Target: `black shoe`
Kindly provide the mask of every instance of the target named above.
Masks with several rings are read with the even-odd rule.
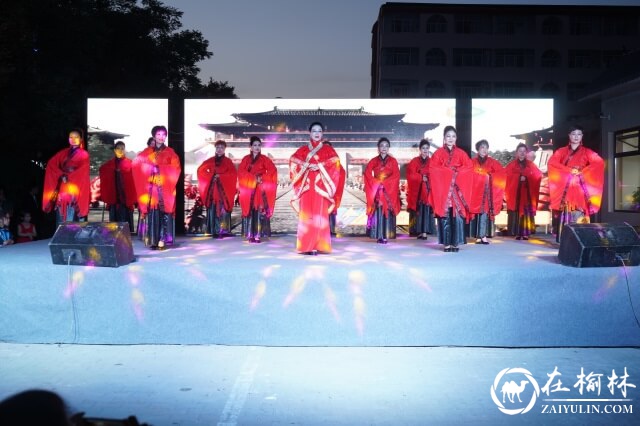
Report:
[[[522,239],[523,240],[527,240],[530,239],[526,236],[523,236]]]
[[[452,247],[445,247],[444,250],[444,252],[450,252],[452,251]]]
[[[483,241],[480,239],[476,239],[475,244],[483,244]]]
[[[382,244],[387,244],[388,242],[388,240],[387,239],[383,239],[382,242]]]
[[[459,247],[455,246],[453,247],[451,247],[451,252],[457,252],[459,251]]]
[[[379,244],[383,244],[383,239],[379,238],[378,240],[377,238],[377,243]]]
[[[481,244],[485,245],[489,245],[490,244],[489,241],[481,241]]]
[[[520,236],[516,236],[515,238],[516,240],[520,240],[523,238]]]

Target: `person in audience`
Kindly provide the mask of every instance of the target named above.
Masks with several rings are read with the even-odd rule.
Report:
[[[144,245],[152,249],[164,249],[169,245],[173,245],[176,193],[176,187],[181,171],[181,166],[179,158],[175,151],[166,145],[167,131],[166,126],[153,126],[151,133],[154,139],[151,145],[138,154],[134,160],[132,166],[133,177],[136,190],[138,207],[144,221],[144,226],[142,230]]]
[[[466,244],[464,224],[470,217],[468,201],[470,199],[473,171],[472,163],[466,152],[456,146],[457,132],[454,126],[445,126],[443,134],[443,146],[435,151],[430,161],[430,173],[433,195],[433,203],[434,213],[437,217],[438,235],[439,243],[444,245],[444,252],[458,252],[460,244]]]
[[[310,141],[296,150],[289,160],[291,182],[294,194],[291,201],[292,206],[298,215],[298,221],[296,247],[298,253],[315,255],[319,253],[330,253],[332,249],[328,215],[335,209],[337,188],[340,181],[340,161],[338,155],[332,147],[324,144],[323,139],[324,126],[319,122],[313,122],[309,127]]]
[[[13,426],[31,425],[54,426],[72,426],[69,415],[68,409],[63,399],[57,394],[51,391],[34,389],[20,392],[0,401],[0,425]]]
[[[368,231],[370,237],[377,240],[378,244],[387,244],[388,239],[396,238],[396,217],[400,211],[400,201],[399,190],[400,172],[397,160],[389,154],[390,142],[387,138],[381,137],[377,143],[379,155],[371,159],[366,166],[364,173],[365,192],[367,201]]]
[[[132,170],[132,161],[125,156],[125,143],[122,141],[117,141],[114,146],[114,157],[102,165],[99,170],[100,182],[100,198],[107,206],[109,213],[109,222],[126,222],[129,224],[130,232],[134,232],[133,217],[133,211],[137,198],[134,180]]]
[[[408,164],[406,169],[407,183],[406,197],[407,203],[407,208],[410,218],[410,234],[417,235],[417,239],[426,240],[429,234],[435,233],[435,223],[432,202],[433,204],[431,186],[429,175],[430,151],[430,141],[427,139],[422,139],[419,144],[419,155],[411,160]]]
[[[10,230],[10,213],[0,209],[0,247],[3,247],[14,244],[13,236]]]
[[[56,224],[73,221],[86,221],[89,211],[90,198],[89,155],[84,146],[83,132],[79,129],[75,129],[70,132],[68,137],[69,147],[63,149],[57,153],[48,161],[46,166],[42,206],[43,211],[47,213],[56,211]]]
[[[506,179],[504,168],[498,161],[488,155],[489,149],[489,142],[483,139],[477,142],[475,146],[477,154],[472,160],[473,166],[473,176],[472,193],[469,205],[473,217],[470,223],[470,236],[476,238],[476,244],[481,244],[485,245],[489,244],[488,238],[493,237],[493,222],[497,214],[501,211],[503,202]]]
[[[262,140],[256,136],[251,136],[250,141],[250,153],[242,159],[238,169],[239,202],[242,212],[242,236],[252,243],[260,243],[262,239],[271,235],[270,226],[270,220],[274,212],[277,187],[277,170],[272,160],[267,156],[261,153]]]
[[[35,240],[37,236],[36,227],[31,221],[31,212],[22,212],[21,217],[21,221],[17,227],[17,236],[16,243],[30,242]]]
[[[575,125],[570,128],[568,145],[555,151],[548,163],[548,170],[550,197],[550,207],[553,213],[553,226],[557,241],[559,242],[563,225],[569,224],[591,222],[595,214],[600,211],[604,179],[604,160],[596,153],[583,145],[584,129],[580,126]]]
[[[233,207],[237,184],[237,171],[231,159],[225,156],[226,144],[225,140],[217,140],[215,144],[215,155],[202,163],[197,170],[198,184],[203,203],[207,209],[207,231],[215,238],[223,239],[225,235],[231,235],[231,214]]]
[[[516,158],[509,163],[505,168],[506,178],[506,183],[505,196],[507,205],[508,221],[508,234],[515,237],[518,240],[528,240],[529,236],[535,229],[535,217],[542,174],[536,165],[532,162],[526,159],[528,148],[524,143],[520,143],[516,149]]]

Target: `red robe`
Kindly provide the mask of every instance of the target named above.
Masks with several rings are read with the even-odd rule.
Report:
[[[509,163],[505,168],[506,176],[506,184],[505,195],[508,211],[516,211],[520,215],[525,213],[525,207],[529,206],[534,215],[537,208],[540,185],[542,177],[542,173],[534,163],[528,160],[521,164],[517,158]],[[520,176],[526,176],[526,185],[521,185]]]
[[[58,208],[62,217],[66,219],[67,207],[71,205],[76,205],[78,217],[85,217],[89,214],[90,195],[90,180],[89,176],[90,166],[88,152],[80,147],[73,150],[69,147],[61,150],[50,159],[46,166],[42,207],[44,212],[50,212]],[[68,181],[64,184],[61,180],[64,175]]]
[[[548,163],[548,172],[550,192],[550,209],[555,210],[562,210],[564,201],[569,211],[580,210],[588,215],[596,213],[600,210],[603,189],[604,175],[604,160],[592,150],[581,145],[573,154],[570,145],[560,148],[554,152]],[[581,172],[576,175],[571,174],[573,168],[578,168]],[[566,189],[566,195],[563,199]]]
[[[367,215],[373,214],[376,208],[376,201],[382,208],[383,215],[387,216],[387,211],[390,210],[397,216],[400,211],[400,204],[399,189],[400,173],[398,163],[396,159],[388,154],[383,161],[380,155],[370,160],[365,169],[364,176],[365,190],[367,201]],[[378,192],[380,188],[384,191]]]
[[[253,155],[249,154],[243,158],[238,168],[239,201],[243,217],[248,217],[251,211],[251,207],[259,211],[264,210],[267,218],[271,218],[273,214],[275,204],[277,188],[277,170],[271,159],[267,155],[260,154],[254,159]],[[261,176],[261,185],[257,181],[257,176]]]
[[[468,201],[471,196],[471,190],[473,175],[473,168],[472,163],[468,155],[461,149],[455,146],[451,152],[445,147],[441,147],[435,151],[430,161],[430,170],[431,184],[433,195],[433,204],[434,214],[439,217],[446,217],[448,208],[452,207],[453,216],[461,216],[469,220]]]
[[[340,165],[340,176],[338,184],[336,188],[334,213],[337,212],[338,208],[340,207],[345,185],[346,176],[346,172],[344,168]]]
[[[406,197],[408,210],[417,211],[419,201],[426,205],[433,205],[431,186],[429,181],[423,183],[423,177],[425,174],[429,180],[429,169],[430,159],[427,157],[424,162],[421,156],[419,156],[412,159],[408,164],[406,170],[407,182]]]
[[[115,157],[102,165],[99,170],[100,182],[100,199],[109,206],[118,204],[116,182],[116,171],[119,170],[121,174],[125,200],[124,201],[128,209],[133,209],[137,199],[132,170],[132,161],[124,156],[119,162]]]
[[[499,161],[487,156],[484,162],[481,164],[477,155],[472,161],[473,167],[473,178],[471,198],[469,202],[470,211],[475,214],[485,213],[489,214],[489,220],[494,220],[495,216],[502,210],[506,180],[506,173]],[[484,191],[490,190],[492,204],[489,206],[489,194]]]
[[[315,250],[326,253],[331,252],[331,239],[328,215],[335,209],[337,188],[340,181],[340,160],[334,149],[330,146],[310,141],[309,143],[300,147],[290,158],[290,172],[294,193],[291,204],[299,216],[296,247],[297,251],[303,253]]]
[[[174,214],[175,209],[176,187],[181,171],[181,167],[179,158],[172,148],[165,146],[157,152],[153,147],[147,147],[134,159],[132,171],[138,200],[138,208],[142,214],[146,214],[149,209],[157,209],[159,200],[158,194],[162,194],[164,205],[164,213]]]
[[[217,207],[222,203],[226,212],[232,211],[236,191],[237,181],[237,171],[231,159],[225,156],[222,157],[216,165],[216,156],[207,159],[198,167],[197,172],[199,191],[205,206],[209,208],[212,204]],[[216,173],[218,175],[217,182],[211,180]],[[219,216],[222,213],[217,211],[215,216]]]

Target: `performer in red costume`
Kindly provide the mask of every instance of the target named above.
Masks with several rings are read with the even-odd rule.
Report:
[[[418,234],[417,238],[423,240],[427,240],[427,234],[431,234],[435,232],[435,224],[432,204],[433,202],[432,197],[431,184],[429,178],[430,148],[430,141],[426,139],[422,139],[419,144],[419,150],[420,154],[409,162],[406,169],[407,183],[406,200],[407,198],[407,207],[410,217],[410,235]]]
[[[69,134],[69,147],[60,151],[51,158],[46,166],[42,205],[43,211],[47,213],[56,210],[56,223],[75,221],[85,221],[89,211],[90,196],[89,161],[89,154],[84,148],[83,132],[79,129],[74,129]]]
[[[574,126],[570,128],[568,145],[555,151],[548,163],[548,170],[550,193],[550,207],[553,213],[554,231],[558,242],[564,225],[571,223],[590,222],[592,218],[590,216],[598,212],[601,206],[604,176],[604,160],[592,150],[582,145],[583,133],[583,128],[579,126]]]
[[[133,162],[133,174],[138,200],[138,207],[140,212],[144,217],[144,225],[142,230],[143,240],[146,246],[152,249],[163,249],[167,246],[173,244],[173,239],[175,220],[176,185],[180,176],[181,168],[179,157],[172,148],[168,147],[165,143],[167,136],[167,129],[163,126],[154,126],[151,133],[154,139],[151,144],[138,155]]]
[[[114,157],[102,165],[99,170],[100,182],[100,198],[108,207],[110,222],[129,222],[130,232],[134,232],[133,221],[133,211],[137,198],[132,170],[132,161],[125,156],[125,143],[122,141],[117,141],[114,146]]]
[[[242,236],[252,243],[260,243],[261,239],[271,235],[270,220],[274,212],[277,187],[277,170],[273,162],[268,156],[261,154],[261,139],[253,135],[250,139],[250,153],[242,159],[238,169],[239,202],[242,212]]]
[[[475,144],[477,156],[472,159],[474,175],[473,176],[472,193],[469,205],[471,213],[474,215],[470,223],[470,232],[471,236],[476,238],[476,244],[489,244],[488,238],[493,237],[493,222],[495,217],[502,209],[506,179],[506,175],[503,167],[500,162],[488,156],[489,146],[489,142],[483,139]]]
[[[509,235],[515,235],[517,240],[521,239],[526,240],[535,228],[535,223],[534,219],[536,212],[542,173],[534,163],[526,159],[528,148],[524,143],[520,143],[517,147],[516,152],[516,158],[507,165],[505,169],[506,175],[506,186],[505,195],[508,213],[508,231]]]
[[[457,132],[454,126],[445,126],[443,146],[435,151],[430,162],[430,173],[433,195],[433,205],[434,213],[438,219],[438,237],[439,243],[444,245],[444,252],[458,252],[460,244],[466,244],[464,226],[464,222],[470,219],[468,200],[470,199],[472,179],[473,178],[472,163],[466,152],[456,146]]]
[[[378,144],[379,155],[370,160],[365,169],[364,176],[365,192],[367,200],[368,230],[369,236],[381,244],[387,244],[389,238],[396,238],[396,217],[400,210],[399,184],[400,174],[398,163],[396,159],[389,155],[390,141],[384,137],[379,139]]]
[[[226,142],[218,139],[215,143],[215,156],[204,161],[198,168],[197,171],[199,190],[204,204],[207,209],[207,230],[213,237],[221,239],[226,235],[231,235],[231,214],[233,207],[237,183],[237,172],[232,160],[225,156]]]
[[[322,140],[324,128],[320,122],[314,122],[309,126],[310,136],[309,143],[297,149],[290,159],[290,174],[294,193],[291,204],[299,216],[297,235],[296,249],[299,253],[312,254],[331,252],[331,240],[328,216],[335,208],[335,198],[340,180],[340,161],[336,152],[331,146],[324,145]]]

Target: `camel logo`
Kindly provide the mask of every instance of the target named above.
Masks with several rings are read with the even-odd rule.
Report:
[[[523,414],[529,411],[534,405],[540,393],[540,389],[536,380],[528,370],[521,368],[506,368],[498,373],[491,388],[491,396],[493,401],[503,413],[510,415]],[[497,391],[502,394],[502,399],[497,395]],[[521,397],[525,397],[524,402]],[[528,402],[526,398],[530,398]]]

